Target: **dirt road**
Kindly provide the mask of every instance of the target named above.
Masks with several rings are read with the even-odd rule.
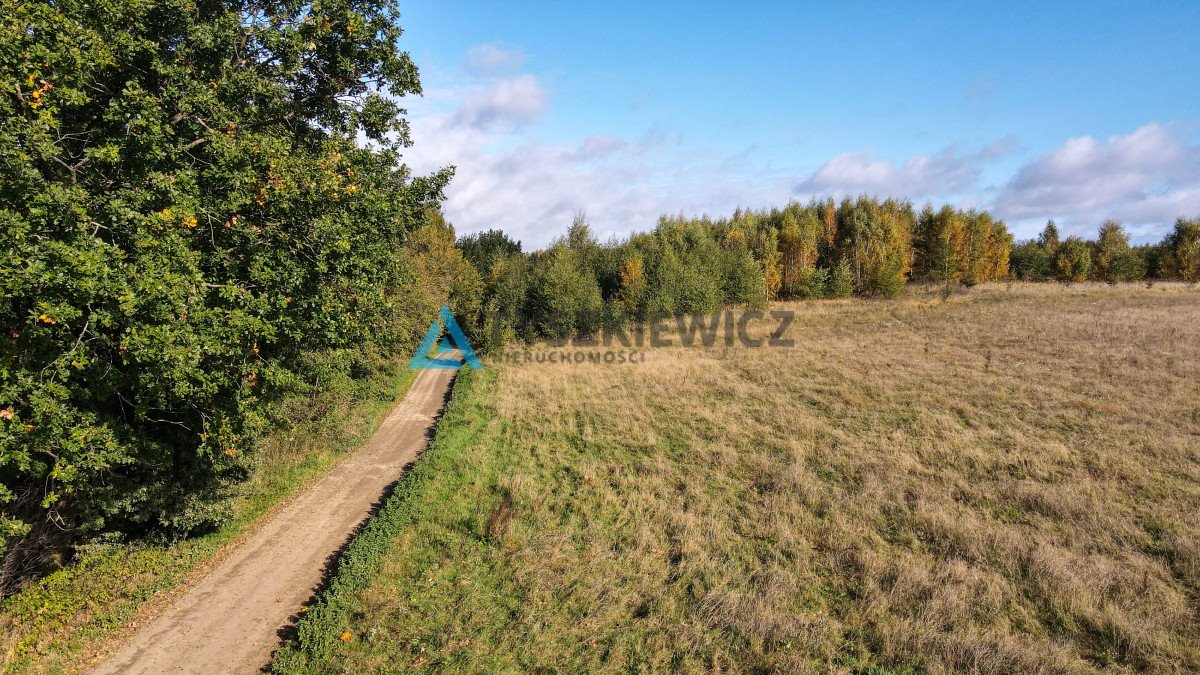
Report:
[[[445,401],[454,370],[427,370],[420,372],[406,395],[369,441],[296,498],[208,574],[134,634],[95,673],[253,673],[265,666],[279,642],[279,630],[290,622],[321,583],[326,566],[380,500],[385,490],[426,445],[427,437]]]

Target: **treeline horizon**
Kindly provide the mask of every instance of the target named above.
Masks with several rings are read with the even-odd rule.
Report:
[[[478,274],[478,297],[452,309],[466,319],[472,335],[486,351],[510,340],[563,339],[677,315],[710,313],[728,305],[765,306],[769,301],[851,297],[896,297],[908,282],[964,286],[1006,280],[1079,282],[1093,279],[1113,283],[1150,279],[1196,281],[1200,273],[1200,219],[1179,218],[1173,231],[1156,244],[1132,246],[1124,227],[1112,220],[1102,224],[1094,241],[1072,236],[1062,240],[1052,220],[1037,239],[1015,242],[1004,223],[985,211],[927,204],[918,212],[908,200],[862,196],[835,201],[832,197],[763,210],[736,210],[730,217],[663,215],[654,229],[600,243],[581,212],[567,232],[542,249],[524,253],[520,243],[498,228],[460,237],[456,246]]]
[[[1173,227],[1159,242],[1132,245],[1126,227],[1114,220],[1106,220],[1098,229],[1095,240],[1076,235],[1062,238],[1054,221],[1050,220],[1037,237],[1019,242],[1010,252],[1010,267],[1013,278],[1025,281],[1055,281],[1077,283],[1090,280],[1109,283],[1132,282],[1144,280],[1174,280],[1192,282],[1200,281],[1200,215],[1192,219],[1180,216]]]

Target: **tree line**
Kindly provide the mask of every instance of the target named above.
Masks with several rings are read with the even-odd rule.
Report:
[[[1126,228],[1114,221],[1107,221],[1100,226],[1095,241],[1073,236],[1062,239],[1054,222],[1050,220],[1038,238],[1021,242],[1012,249],[1010,266],[1014,278],[1029,281],[1055,280],[1070,283],[1091,280],[1110,283],[1158,280],[1200,281],[1200,218],[1190,219],[1180,217],[1172,230],[1159,243],[1132,246]]]
[[[1102,225],[1094,242],[1073,235],[1062,241],[1052,220],[1038,239],[1016,243],[1004,224],[985,211],[926,205],[918,213],[908,201],[861,196],[836,202],[831,198],[766,210],[740,210],[727,218],[662,216],[654,230],[602,243],[597,241],[581,214],[566,233],[544,249],[524,254],[519,243],[497,229],[460,238],[457,245],[479,276],[479,299],[454,310],[465,316],[472,336],[486,350],[513,340],[561,339],[684,314],[710,313],[730,304],[759,308],[774,300],[897,296],[908,282],[953,286],[1011,279],[1074,282],[1097,280],[1113,283],[1152,279],[1197,281],[1200,276],[1200,219],[1181,219],[1159,244],[1132,246],[1125,228],[1111,220]]]
[[[598,242],[582,216],[546,249],[523,254],[520,244],[498,229],[461,238],[457,245],[481,276],[481,302],[466,309],[475,336],[486,349],[514,339],[558,339],[681,314],[709,313],[728,305],[762,307],[774,299],[845,298],[853,295],[895,297],[909,279],[973,284],[1007,277],[1012,238],[1002,222],[981,211],[926,207],[918,213],[908,201],[862,197],[835,202],[832,198],[767,210],[738,210],[728,218],[661,216],[655,230],[604,243]]]

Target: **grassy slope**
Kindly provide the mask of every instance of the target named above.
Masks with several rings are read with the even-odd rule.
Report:
[[[94,546],[73,563],[0,603],[4,672],[78,671],[152,600],[177,587],[200,567],[213,561],[224,548],[249,532],[268,512],[326,471],[346,452],[366,440],[392,404],[404,395],[414,375],[395,364],[365,380],[333,383],[318,401],[300,400],[286,402],[287,414],[308,418],[265,439],[258,452],[256,474],[243,486],[233,505],[234,518],[215,532],[172,545],[143,543],[120,546]]]
[[[1132,670],[1196,670],[1200,661],[1200,293],[1182,287],[1030,287],[980,287],[944,302],[917,289],[897,302],[828,302],[799,305],[795,349],[655,349],[643,365],[497,367],[464,397],[473,414],[453,421],[461,429],[423,460],[438,479],[421,481],[398,497],[421,517],[399,520],[377,575],[342,587],[331,620],[309,624],[309,640],[278,665],[355,672],[408,668],[476,671],[871,670],[1083,671],[1107,665]]]

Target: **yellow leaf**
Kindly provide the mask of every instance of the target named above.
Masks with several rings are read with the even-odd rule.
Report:
[[[340,637],[341,642],[349,642],[352,638],[352,633],[349,631],[345,631]]]

